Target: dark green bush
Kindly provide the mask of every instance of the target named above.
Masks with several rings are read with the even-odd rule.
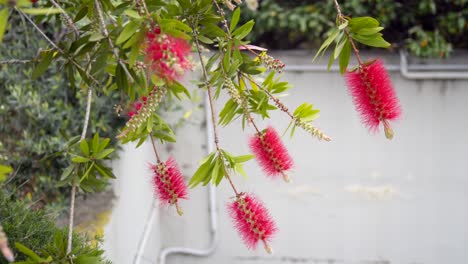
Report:
[[[372,16],[379,20],[385,29],[383,32],[386,40],[390,41],[395,47],[405,47],[417,56],[430,57],[446,57],[455,48],[468,48],[468,0],[456,0],[452,1],[444,0],[400,1],[372,0],[350,0],[348,1],[340,1],[344,14],[354,17],[361,16]],[[252,11],[243,6],[243,21],[255,18],[256,24],[251,38],[254,42],[273,49],[315,48],[323,39],[323,34],[333,25],[336,15],[336,11],[333,5],[333,1],[290,1],[262,0],[257,11]]]
[[[14,243],[20,243],[42,257],[50,256],[54,259],[54,263],[69,263],[63,262],[66,258],[65,254],[67,230],[56,227],[52,220],[52,216],[47,214],[41,210],[31,210],[32,205],[18,201],[12,196],[8,194],[2,189],[0,189],[0,221],[9,239],[9,243],[15,254],[17,261],[26,260],[26,256],[18,251]],[[75,234],[73,241],[73,252],[76,258],[93,258],[96,262],[91,263],[105,263],[102,257],[102,251],[92,245],[92,241],[89,237]],[[6,260],[0,256],[0,264],[7,264]]]
[[[35,63],[2,64],[0,70],[0,164],[9,165],[15,169],[12,179],[8,179],[6,188],[14,190],[18,198],[26,197],[32,201],[37,201],[33,207],[37,208],[55,201],[62,202],[67,195],[69,188],[57,188],[56,185],[64,168],[69,165],[69,161],[62,155],[53,154],[63,149],[68,139],[81,133],[85,111],[84,94],[80,87],[74,87],[79,83],[68,79],[62,66],[63,62],[59,62],[52,64],[44,74],[36,79],[32,78],[35,67]],[[11,59],[29,60],[38,58],[40,47],[48,47],[47,43],[43,39],[35,30],[25,23],[13,12],[10,19],[15,26],[10,29],[5,36],[0,51],[0,61],[7,61]],[[115,113],[114,106],[119,103],[120,97],[116,98],[104,96],[98,92],[93,101],[90,126],[88,136],[98,132],[103,136],[114,138],[116,134],[113,127],[120,127],[120,121]],[[44,29],[53,37],[60,38],[63,30],[52,24],[43,24]]]

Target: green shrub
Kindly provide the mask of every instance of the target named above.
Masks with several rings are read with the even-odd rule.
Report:
[[[63,171],[69,164],[69,160],[62,155],[53,155],[58,151],[63,150],[67,141],[74,136],[80,135],[83,126],[85,99],[80,87],[75,87],[75,82],[69,79],[63,68],[63,62],[59,61],[52,64],[44,74],[37,78],[32,78],[35,69],[32,63],[0,65],[0,125],[0,164],[9,165],[15,170],[11,179],[7,179],[6,189],[15,190],[16,197],[22,199],[26,197],[31,201],[36,201],[33,208],[40,208],[52,202],[64,203],[68,196],[69,188],[57,188],[57,184]],[[10,18],[15,25],[5,34],[0,53],[0,60],[18,59],[27,60],[38,57],[39,48],[48,46],[41,36],[32,28],[23,22],[14,11]],[[112,93],[116,96],[105,96],[98,93],[93,99],[89,136],[97,132],[106,137],[115,138],[116,133],[113,128],[121,126],[123,119],[118,119],[113,106],[119,103],[120,97],[117,93]],[[43,24],[44,29],[53,34],[60,31],[55,24]]]
[[[340,1],[344,14],[355,16],[371,16],[379,20],[385,29],[383,33],[386,40],[390,41],[395,47],[405,47],[417,56],[428,57],[446,57],[455,48],[468,48],[468,0],[449,1],[443,0],[401,1],[371,0],[367,1],[355,0],[349,1]],[[275,49],[292,49],[302,47],[312,48],[317,47],[323,38],[323,34],[332,26],[336,13],[332,1],[312,1],[262,0],[257,11],[252,11],[245,7],[243,11],[243,20],[255,19],[256,25],[250,39],[263,46]]]
[[[27,260],[25,254],[19,252],[15,244],[19,243],[42,257],[46,258],[50,256],[54,259],[54,263],[69,263],[64,261],[68,258],[65,256],[66,246],[66,238],[67,230],[56,227],[52,220],[51,215],[47,215],[45,211],[37,210],[31,210],[31,204],[27,204],[16,200],[13,196],[0,189],[0,220],[5,232],[8,236],[10,246],[14,251],[17,261]],[[73,249],[72,253],[75,255],[74,259],[92,258],[95,262],[87,262],[90,263],[105,263],[102,257],[102,251],[92,245],[92,241],[89,237],[75,234],[73,241]],[[7,264],[6,260],[0,257],[0,264]]]

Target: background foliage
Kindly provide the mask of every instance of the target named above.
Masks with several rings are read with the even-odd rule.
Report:
[[[7,180],[6,188],[15,191],[16,198],[26,198],[34,202],[36,208],[55,201],[61,203],[68,192],[68,188],[57,188],[57,183],[63,171],[70,163],[68,159],[62,155],[53,155],[64,149],[67,142],[70,138],[79,134],[83,125],[85,99],[78,82],[73,83],[63,71],[63,62],[58,61],[51,64],[43,75],[39,76],[35,79],[30,77],[36,68],[33,63],[0,65],[0,133],[0,164],[7,164],[15,169],[13,176]],[[13,11],[10,16],[10,23],[17,26],[11,27],[5,35],[0,50],[0,60],[17,59],[29,60],[36,57],[41,48],[47,47],[43,38]],[[99,131],[102,136],[114,138],[116,134],[115,128],[121,125],[124,121],[118,118],[113,108],[115,104],[119,103],[120,98],[116,96],[104,96],[98,93],[93,99],[89,136]],[[43,29],[53,38],[60,38],[61,27],[51,21],[42,25]]]
[[[15,254],[17,261],[21,261],[26,259],[26,255],[19,252],[14,243],[20,243],[41,256],[47,255],[52,257],[56,262],[51,263],[60,263],[64,254],[64,240],[67,231],[56,227],[52,219],[52,215],[48,215],[42,210],[30,210],[32,205],[24,202],[17,201],[15,197],[0,188],[0,223],[2,223],[4,230],[8,235],[9,243]],[[93,257],[94,262],[80,262],[83,263],[104,263],[105,261],[102,257],[102,251],[97,248],[93,240],[85,236],[74,234],[74,245],[73,250],[77,257],[88,258]],[[0,264],[7,264],[6,260],[0,256]]]
[[[453,48],[468,48],[468,0],[456,0],[452,1],[444,0],[400,1],[372,0],[364,1],[356,0],[341,1],[343,14],[354,17],[361,16],[371,16],[380,21],[385,30],[382,32],[394,47],[406,47],[415,55],[425,57],[445,57],[449,55]],[[332,1],[298,0],[294,1],[280,0],[262,0],[257,11],[253,11],[244,6],[242,14],[243,22],[254,18],[256,22],[253,33],[248,37],[259,45],[275,49],[318,48],[323,34],[334,25],[333,18],[337,16]]]

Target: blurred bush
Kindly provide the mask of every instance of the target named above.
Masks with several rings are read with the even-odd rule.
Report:
[[[0,188],[0,223],[2,224],[4,231],[8,236],[9,244],[15,254],[17,261],[27,260],[27,256],[17,248],[14,244],[19,243],[34,252],[38,255],[45,258],[49,257],[53,259],[52,263],[70,263],[64,260],[69,260],[65,253],[66,249],[66,230],[57,228],[52,220],[52,216],[47,214],[42,210],[30,210],[32,205],[18,201],[12,196]],[[94,239],[82,235],[74,234],[73,245],[72,250],[74,263],[108,263],[102,258],[103,251],[98,248]],[[7,262],[0,254],[0,264],[6,264]],[[82,262],[87,259],[89,262]]]
[[[84,93],[68,79],[60,62],[51,65],[45,73],[37,79],[33,79],[34,64],[26,61],[37,58],[41,47],[49,46],[38,33],[23,21],[13,11],[11,24],[16,26],[12,27],[5,36],[0,52],[0,61],[7,61],[13,59],[26,60],[21,63],[3,63],[0,67],[0,164],[9,165],[14,168],[14,172],[5,182],[5,188],[13,190],[17,198],[25,198],[34,202],[33,207],[38,208],[55,201],[62,205],[67,196],[68,188],[57,188],[56,185],[64,168],[69,165],[67,160],[61,155],[54,154],[63,149],[65,144],[70,138],[81,134],[85,110]],[[112,127],[118,127],[123,120],[119,120],[113,108],[120,98],[112,98],[98,94],[93,99],[89,136],[97,132],[103,136],[114,138],[116,134]],[[43,28],[53,39],[60,38],[64,31],[52,24],[42,24]]]
[[[424,0],[418,1],[354,0],[340,1],[344,14],[352,17],[363,16],[371,16],[377,18],[385,28],[383,32],[386,40],[391,42],[394,47],[404,47],[417,56],[426,57],[445,57],[449,55],[453,48],[468,48],[468,0]],[[334,26],[336,12],[332,1],[270,0],[261,0],[256,11],[250,10],[244,5],[243,20],[255,19],[256,23],[251,39],[255,43],[273,49],[317,48],[323,39],[323,35],[330,27]]]

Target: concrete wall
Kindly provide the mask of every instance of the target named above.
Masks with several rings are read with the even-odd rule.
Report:
[[[171,256],[167,263],[259,263],[388,263],[409,264],[468,263],[468,257],[468,167],[467,158],[468,136],[468,81],[413,81],[402,78],[398,73],[392,72],[392,79],[403,108],[403,118],[394,124],[395,137],[393,141],[387,141],[382,133],[371,135],[361,124],[344,84],[343,78],[337,72],[286,72],[283,77],[295,86],[283,101],[292,109],[307,100],[321,110],[321,117],[314,123],[333,138],[333,142],[320,142],[298,129],[294,138],[285,137],[284,141],[296,163],[290,184],[267,179],[253,160],[245,167],[250,178],[235,177],[234,181],[240,190],[253,192],[263,199],[275,219],[280,230],[272,244],[276,253],[270,257],[261,247],[255,251],[248,251],[233,228],[224,205],[234,196],[225,181],[218,188],[219,246],[213,255],[207,258],[196,258],[188,256]],[[106,246],[115,264],[131,263],[150,203],[149,187],[143,179],[149,175],[142,173],[145,161],[153,159],[148,146],[143,146],[141,151],[128,150],[116,166],[119,178],[115,186],[119,196],[111,223],[106,232]],[[145,250],[146,263],[156,263],[156,256],[160,248],[171,246],[206,247],[209,241],[208,210],[206,187],[197,187],[191,194],[192,199],[183,203],[186,214],[179,218],[172,209],[161,208],[151,236],[153,240]],[[189,177],[193,174],[199,161],[204,154],[205,138],[203,127],[203,112],[194,116],[194,122],[179,131],[179,143],[171,147],[171,151],[183,165],[183,171]],[[244,134],[237,123],[220,130],[222,147],[236,154],[248,153],[247,138],[254,131],[248,127]],[[259,122],[263,126],[272,125],[281,132],[286,128],[289,119],[278,111],[272,117],[273,121]],[[310,64],[311,54],[278,54],[290,64]],[[386,58],[389,63],[398,62],[397,55]]]

